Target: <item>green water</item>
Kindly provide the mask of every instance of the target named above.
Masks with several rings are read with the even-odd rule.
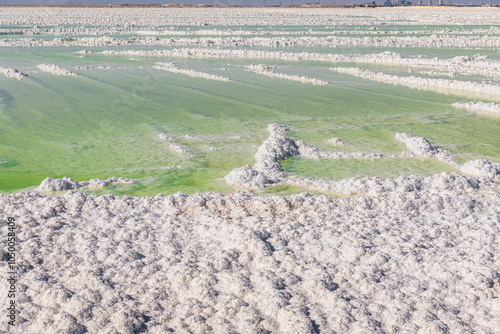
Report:
[[[261,61],[266,64],[278,66],[277,72],[304,75],[329,81],[332,85],[320,86],[270,78],[246,71],[243,66],[256,62],[251,60],[203,59],[173,59],[181,67],[230,77],[234,82],[221,82],[147,69],[157,61],[173,61],[169,59],[140,57],[144,62],[133,61],[124,56],[108,56],[92,54],[79,59],[73,52],[84,48],[0,48],[1,65],[16,68],[31,75],[22,82],[0,75],[0,192],[9,193],[36,186],[46,177],[60,178],[70,176],[77,180],[118,176],[136,179],[134,184],[112,186],[96,193],[143,195],[169,194],[179,191],[188,193],[212,191],[232,191],[221,179],[234,168],[254,163],[253,155],[268,135],[266,128],[268,124],[277,122],[290,126],[289,136],[325,150],[336,151],[397,154],[406,148],[394,139],[394,132],[406,132],[427,138],[433,143],[455,154],[459,162],[480,158],[500,162],[500,119],[480,115],[451,107],[454,102],[469,102],[470,98],[443,94],[372,82],[327,70],[332,65],[315,62],[291,62]],[[284,165],[287,174],[336,180],[349,177],[377,176],[390,177],[413,174],[429,175],[454,169],[433,159],[317,160],[295,158]],[[36,65],[41,63],[57,64],[66,68],[89,65],[113,65],[114,69],[74,70],[80,77],[63,77],[45,73],[36,73]],[[178,143],[188,147],[188,154],[176,154],[169,147],[169,142],[158,139],[158,132],[168,133]],[[299,192],[304,189],[282,186],[269,188],[264,192],[284,194]],[[340,138],[348,144],[337,148],[326,141],[334,136]],[[445,57],[468,54],[472,51],[448,50]],[[288,51],[301,52],[304,48],[289,48]],[[164,166],[183,166],[167,170]],[[219,149],[210,150],[207,145]]]

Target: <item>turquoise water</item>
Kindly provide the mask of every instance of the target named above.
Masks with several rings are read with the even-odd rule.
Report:
[[[189,193],[211,191],[232,191],[221,179],[233,168],[253,163],[256,149],[267,137],[266,125],[277,122],[290,126],[290,137],[304,140],[310,145],[331,151],[340,150],[395,154],[404,150],[403,145],[394,140],[394,132],[406,132],[427,138],[433,143],[455,154],[459,162],[480,158],[500,162],[500,119],[477,114],[450,107],[453,102],[469,102],[470,98],[417,90],[373,82],[330,71],[331,64],[312,62],[281,62],[265,60],[265,64],[278,66],[276,72],[304,75],[329,81],[332,85],[318,86],[270,78],[246,71],[244,67],[256,60],[140,58],[142,62],[131,60],[124,56],[109,56],[91,54],[79,59],[73,52],[84,48],[0,48],[1,65],[18,69],[29,74],[30,78],[20,81],[0,75],[0,192],[9,193],[36,186],[46,177],[60,178],[67,176],[80,180],[118,176],[138,179],[134,184],[112,186],[98,193],[141,195],[169,194],[179,191]],[[336,180],[348,177],[378,176],[393,177],[412,174],[429,175],[454,169],[433,159],[327,160],[312,160],[296,158],[285,164],[284,169],[288,174]],[[220,82],[149,69],[156,61],[175,61],[181,67],[230,77],[234,82]],[[64,77],[37,72],[36,65],[42,63],[57,64],[78,73],[80,77]],[[188,147],[188,154],[176,154],[169,147],[169,142],[158,139],[159,132],[170,134],[175,142]],[[481,53],[476,50],[448,50],[427,50],[429,55],[444,57]],[[360,48],[325,49],[325,48],[288,48],[287,51],[359,52]],[[292,193],[303,190],[289,187],[268,188],[267,193]],[[77,70],[73,67],[108,65],[115,69]],[[340,138],[348,144],[339,148],[326,141],[334,136]],[[386,49],[367,48],[361,53],[380,52]],[[423,50],[406,50],[417,55]],[[164,166],[181,166],[166,171]],[[401,76],[404,69],[396,70]],[[487,50],[494,57],[495,51]],[[210,150],[206,145],[218,148]]]

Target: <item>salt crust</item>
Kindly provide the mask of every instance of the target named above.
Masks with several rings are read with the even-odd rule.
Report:
[[[187,75],[191,77],[196,77],[213,80],[222,81],[231,81],[230,79],[219,75],[216,75],[198,71],[183,69],[179,69],[177,64],[171,62],[169,63],[157,63],[157,65],[152,67],[153,68],[174,73],[179,73]]]
[[[253,64],[246,67],[252,72],[274,78],[296,81],[303,83],[310,83],[314,85],[325,85],[330,84],[326,81],[314,78],[306,77],[307,76],[292,75],[281,73],[277,73],[271,70],[271,67],[261,64],[255,65]]]
[[[48,177],[42,181],[42,183],[35,190],[42,192],[46,192],[61,191],[73,189],[101,189],[108,186],[116,184],[125,183],[132,183],[133,180],[125,178],[119,177],[121,178],[114,177],[103,180],[98,178],[87,181],[75,181],[71,178],[65,177],[62,179],[53,179]]]
[[[19,332],[26,333],[203,333],[378,333],[388,332],[429,333],[496,332],[500,325],[500,267],[495,256],[500,250],[496,239],[500,233],[500,195],[497,185],[460,175],[444,173],[430,178],[408,177],[395,179],[394,191],[382,191],[373,197],[333,198],[303,194],[291,196],[255,196],[242,192],[226,195],[216,193],[146,197],[97,196],[70,191],[61,196],[48,196],[27,192],[0,196],[2,233],[7,234],[7,216],[16,217],[19,228],[18,282]],[[7,321],[1,321],[0,330],[7,331]],[[367,183],[365,187],[381,188],[381,184]],[[4,283],[0,292],[6,296]]]
[[[36,66],[41,70],[41,71],[50,73],[59,76],[72,76],[76,77],[77,75],[76,73],[72,72],[69,70],[54,64],[40,64]]]
[[[10,77],[17,78],[18,80],[22,80],[28,77],[28,75],[17,70],[18,69],[13,69],[2,66],[0,66],[0,73],[4,74],[5,76]]]
[[[487,103],[480,101],[476,103],[472,101],[468,103],[456,102],[458,103],[453,103],[452,106],[459,108],[467,109],[467,110],[491,113],[496,114],[500,114],[500,104],[494,103]]]
[[[461,92],[468,92],[492,95],[500,95],[500,86],[473,82],[469,81],[458,81],[442,79],[434,79],[411,76],[405,76],[391,75],[379,72],[375,72],[368,70],[363,70],[359,68],[330,68],[334,71],[351,75],[362,78],[379,82],[390,83],[396,85],[403,85],[412,88],[419,87],[417,88],[428,90],[436,90],[440,92],[448,92],[457,95],[461,95]]]

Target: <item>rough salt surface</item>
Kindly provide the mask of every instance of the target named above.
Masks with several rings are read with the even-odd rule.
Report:
[[[69,177],[63,177],[63,179],[55,179],[48,177],[42,181],[42,183],[35,190],[42,192],[64,191],[74,189],[101,189],[108,186],[116,184],[125,183],[132,183],[133,180],[125,178],[119,177],[121,178],[114,177],[103,180],[98,178],[87,181],[76,181]]]
[[[468,161],[461,166],[459,170],[465,173],[479,177],[484,177],[492,179],[500,182],[500,164],[495,164],[483,159],[474,160]]]
[[[472,178],[449,174],[433,179],[397,179],[406,185],[374,197],[332,198],[307,195],[259,197],[243,193],[224,195],[214,193],[147,197],[96,196],[72,191],[56,197],[32,193],[0,195],[0,220],[3,234],[7,233],[7,216],[15,217],[19,226],[18,281],[19,332],[28,333],[233,333],[395,333],[460,333],[467,332],[496,333],[500,325],[500,262],[496,256],[500,251],[500,196],[498,185],[476,181]],[[7,332],[7,321],[1,321],[0,331]],[[6,295],[6,284],[1,284],[0,293]],[[2,262],[7,258],[2,250]]]

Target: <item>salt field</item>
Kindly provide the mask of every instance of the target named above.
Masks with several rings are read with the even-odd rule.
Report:
[[[4,236],[16,224],[16,327],[3,320],[0,333],[496,333],[500,325],[500,14],[499,8],[250,8],[41,8],[0,8],[0,220]],[[1,305],[8,305],[8,285],[0,285]],[[13,255],[2,249],[3,271]]]

